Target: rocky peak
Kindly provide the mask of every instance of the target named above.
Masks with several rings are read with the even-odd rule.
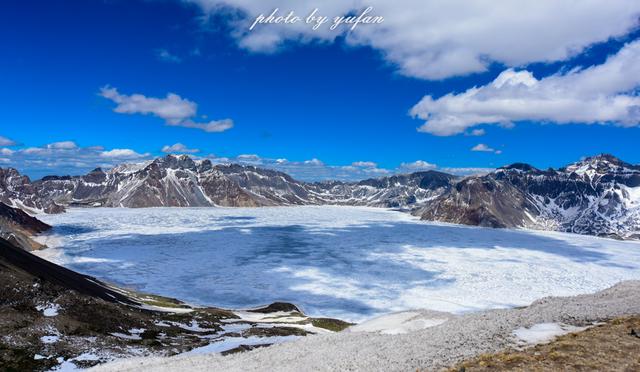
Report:
[[[187,169],[195,171],[197,170],[196,164],[189,156],[185,155],[175,155],[169,154],[162,158],[158,158],[152,162],[162,168],[173,169]]]
[[[531,165],[526,163],[515,163],[499,168],[500,169],[505,170],[507,171],[512,170],[524,172],[538,172],[539,170]]]
[[[104,181],[107,177],[106,173],[101,169],[103,168],[96,168],[81,178],[86,182],[96,183],[100,183]]]
[[[197,162],[197,170],[200,174],[201,173],[211,170],[213,167],[213,165],[211,161],[207,159],[204,159],[204,160]]]
[[[612,155],[608,154],[601,154],[596,156],[588,157],[575,163],[571,164],[564,169],[568,173],[574,173],[580,176],[586,175],[589,176],[600,175],[610,173],[627,173],[640,172],[640,167],[632,165],[623,161]]]

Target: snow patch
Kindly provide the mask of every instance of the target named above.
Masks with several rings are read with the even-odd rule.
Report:
[[[58,304],[52,303],[53,304],[40,305],[36,306],[37,311],[42,311],[44,316],[47,317],[53,317],[58,315],[58,311],[60,310],[60,306]]]
[[[384,334],[402,334],[432,327],[442,324],[448,320],[447,318],[427,318],[423,317],[421,312],[401,312],[381,316],[367,321],[363,323],[348,328],[348,332],[378,332]]]
[[[518,340],[527,344],[537,344],[549,342],[559,336],[574,332],[585,330],[588,327],[579,327],[558,323],[539,323],[528,328],[524,327],[519,328],[513,331],[513,334]]]

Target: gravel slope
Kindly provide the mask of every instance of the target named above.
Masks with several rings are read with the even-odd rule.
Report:
[[[162,371],[186,370],[193,371],[217,370],[234,371],[298,371],[302,370],[333,371],[351,370],[356,371],[404,371],[420,369],[436,370],[444,368],[482,353],[496,352],[509,346],[515,346],[517,341],[512,334],[515,329],[532,326],[536,324],[557,322],[577,326],[581,326],[625,315],[640,314],[640,281],[627,281],[595,294],[567,297],[543,298],[523,309],[494,310],[468,314],[453,318],[438,326],[397,335],[345,332],[337,334],[307,337],[297,341],[225,357],[218,354],[125,360],[96,367],[95,371],[125,371],[129,370]]]

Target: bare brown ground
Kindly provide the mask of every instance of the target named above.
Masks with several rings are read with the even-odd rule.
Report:
[[[619,318],[581,332],[569,334],[559,337],[550,343],[539,345],[519,351],[514,350],[493,354],[485,354],[457,365],[449,369],[450,372],[493,371],[627,371],[640,371],[640,316]]]

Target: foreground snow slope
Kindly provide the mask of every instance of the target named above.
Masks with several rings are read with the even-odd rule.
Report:
[[[122,285],[199,304],[235,308],[247,308],[277,301],[293,302],[310,316],[328,316],[357,322],[392,312],[423,308],[451,312],[462,312],[525,305],[538,298],[550,295],[573,295],[598,291],[623,280],[640,279],[640,243],[619,241],[572,234],[480,228],[422,222],[406,214],[383,209],[356,207],[306,207],[234,208],[73,209],[67,214],[42,216],[43,220],[55,226],[61,247],[37,253],[81,272]]]

